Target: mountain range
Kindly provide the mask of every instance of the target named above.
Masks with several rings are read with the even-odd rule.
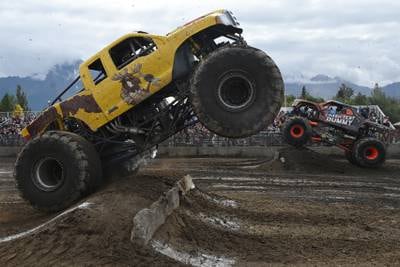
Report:
[[[39,79],[32,77],[6,77],[0,78],[0,98],[7,92],[14,94],[16,86],[20,85],[27,94],[29,105],[32,110],[40,110],[47,106],[48,100],[52,100],[58,94],[78,75],[78,67],[82,61],[73,61],[75,62],[61,64],[53,66],[47,74],[44,79]],[[336,93],[339,87],[343,84],[354,89],[355,93],[359,92],[366,95],[370,94],[372,89],[368,87],[362,86],[338,77],[330,77],[323,74],[319,74],[311,78],[308,78],[301,75],[296,77],[288,75],[284,77],[285,82],[286,94],[289,95],[300,96],[302,87],[305,86],[308,92],[315,96],[321,97],[327,99],[332,98]],[[400,99],[400,82],[396,82],[382,87],[386,95]]]
[[[44,79],[39,79],[32,77],[20,77],[16,76],[0,78],[0,98],[6,93],[10,93],[15,94],[15,92],[17,85],[21,86],[27,95],[29,106],[32,110],[41,110],[47,106],[49,100],[53,100],[66,86],[78,76],[78,68],[82,61],[75,61],[71,63],[58,64],[52,67],[47,74]]]
[[[299,77],[290,77],[285,78],[285,84],[286,94],[289,95],[300,96],[302,87],[305,86],[307,90],[311,95],[327,99],[331,98],[336,95],[339,87],[344,84],[348,87],[352,88],[356,94],[360,92],[365,95],[370,95],[372,89],[368,87],[362,86],[338,77],[333,78],[323,74],[319,74],[311,78]],[[400,90],[400,87],[397,88]]]

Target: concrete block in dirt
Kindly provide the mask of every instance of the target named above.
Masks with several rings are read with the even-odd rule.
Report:
[[[180,195],[183,195],[195,187],[193,183],[192,178],[188,175],[187,175],[177,182],[173,188],[172,188],[162,196],[148,208],[143,209],[136,214],[133,219],[133,226],[131,234],[131,241],[139,245],[147,245],[159,227],[164,224],[168,216],[171,215],[174,210],[179,207],[180,203]]]

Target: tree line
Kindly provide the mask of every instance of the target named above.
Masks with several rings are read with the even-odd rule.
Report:
[[[29,111],[30,109],[28,105],[28,100],[26,94],[20,85],[17,85],[15,92],[15,94],[5,93],[1,99],[0,104],[0,112],[13,112],[15,109],[18,104],[23,110],[24,111]]]
[[[365,95],[359,92],[356,94],[354,90],[343,83],[338,89],[336,94],[333,99],[352,105],[378,105],[382,110],[390,119],[392,122],[396,122],[400,121],[400,100],[386,95],[382,88],[377,83],[373,88],[370,95]],[[325,99],[311,95],[305,86],[303,86],[300,95],[297,97],[293,95],[287,95],[286,100],[287,106],[290,106],[296,98],[304,99],[315,102],[321,102],[325,101]]]

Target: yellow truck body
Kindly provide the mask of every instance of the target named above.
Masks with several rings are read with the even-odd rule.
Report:
[[[48,108],[33,122],[21,131],[22,136],[26,139],[30,139],[44,132],[50,124],[56,124],[58,129],[63,130],[63,119],[68,118],[73,118],[83,122],[90,130],[95,131],[155,93],[173,81],[173,69],[175,57],[178,49],[185,42],[190,40],[192,36],[199,32],[216,25],[225,25],[241,32],[227,10],[217,10],[190,22],[178,28],[165,36],[153,35],[141,32],[135,32],[124,35],[107,46],[80,65],[79,71],[83,89],[75,95],[63,101],[57,102]],[[112,54],[113,49],[127,40],[150,40],[153,46],[151,53],[137,58],[122,67],[117,66],[116,61]],[[104,72],[102,79],[97,81],[90,69],[93,65]]]

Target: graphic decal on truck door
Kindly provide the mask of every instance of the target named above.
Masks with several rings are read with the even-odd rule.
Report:
[[[150,86],[153,85],[158,86],[159,79],[154,77],[152,74],[145,74],[141,72],[142,64],[137,64],[131,68],[131,73],[127,67],[120,73],[114,75],[113,80],[116,81],[120,81],[122,85],[121,98],[127,103],[131,105],[135,105],[140,102],[148,96],[150,95]],[[148,83],[145,87],[141,87],[141,82],[142,84],[141,78]]]

